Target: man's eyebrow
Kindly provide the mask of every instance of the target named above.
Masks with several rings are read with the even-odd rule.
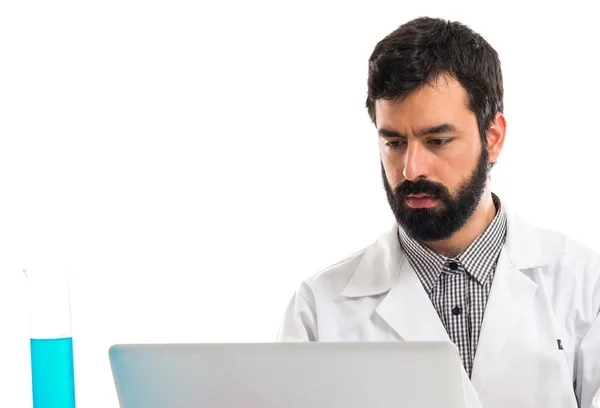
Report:
[[[442,134],[453,133],[457,131],[456,127],[453,125],[449,123],[442,123],[442,124],[428,128],[420,130],[417,132],[417,136],[423,136],[437,134]]]
[[[453,125],[449,123],[442,123],[442,124],[422,129],[416,132],[416,136],[420,137],[429,135],[440,134],[445,134],[457,132],[457,128]],[[408,138],[403,133],[393,130],[385,128],[378,129],[378,133],[381,137],[396,138]]]
[[[380,128],[379,130],[378,128],[378,133],[381,137],[396,138],[405,138],[407,137],[403,134],[399,132],[395,131],[385,128]]]

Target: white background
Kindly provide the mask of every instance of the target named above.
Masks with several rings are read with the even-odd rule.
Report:
[[[464,21],[491,42],[503,60],[508,131],[505,148],[493,173],[494,190],[507,204],[534,222],[569,234],[599,250],[596,183],[599,140],[598,24],[591,5],[570,1],[554,7],[547,2],[487,3],[376,1],[347,2],[181,1],[139,1],[125,0],[37,2],[5,0],[0,6],[0,407],[30,407],[29,340],[25,278],[18,271],[28,257],[50,256],[69,262],[73,267],[72,311],[78,407],[118,407],[107,354],[110,344],[132,342],[204,342],[273,341],[289,298],[301,280],[369,243],[390,227],[392,219],[381,184],[376,135],[365,110],[367,60],[376,42],[403,22],[423,14]]]

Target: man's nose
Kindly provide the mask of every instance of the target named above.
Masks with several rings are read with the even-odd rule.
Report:
[[[428,160],[425,148],[418,142],[409,142],[405,155],[405,164],[403,172],[403,175],[406,180],[413,181],[420,177],[425,178],[429,177],[428,168]]]

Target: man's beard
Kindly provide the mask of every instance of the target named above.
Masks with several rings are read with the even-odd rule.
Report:
[[[428,241],[439,241],[450,237],[457,231],[462,228],[474,212],[478,205],[485,189],[489,173],[488,154],[487,149],[483,148],[476,167],[470,177],[462,183],[458,191],[456,198],[452,196],[447,188],[441,184],[419,178],[413,182],[407,180],[402,183],[393,191],[388,183],[383,165],[381,165],[384,185],[390,207],[399,225],[414,239],[421,242]],[[412,208],[408,206],[406,201],[407,195],[426,194],[439,199],[433,208]]]

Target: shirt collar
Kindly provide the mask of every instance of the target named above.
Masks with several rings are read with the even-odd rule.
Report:
[[[349,271],[348,279],[342,287],[340,293],[340,297],[353,298],[369,296],[374,296],[386,293],[396,284],[402,266],[407,260],[406,252],[402,250],[398,236],[398,225],[395,221],[390,229],[371,244],[357,252],[345,261],[335,266]],[[505,201],[502,205],[507,220],[506,237],[503,248],[512,267],[521,270],[546,266],[559,261],[573,248],[573,242],[561,233],[543,228],[529,222],[507,206]]]

